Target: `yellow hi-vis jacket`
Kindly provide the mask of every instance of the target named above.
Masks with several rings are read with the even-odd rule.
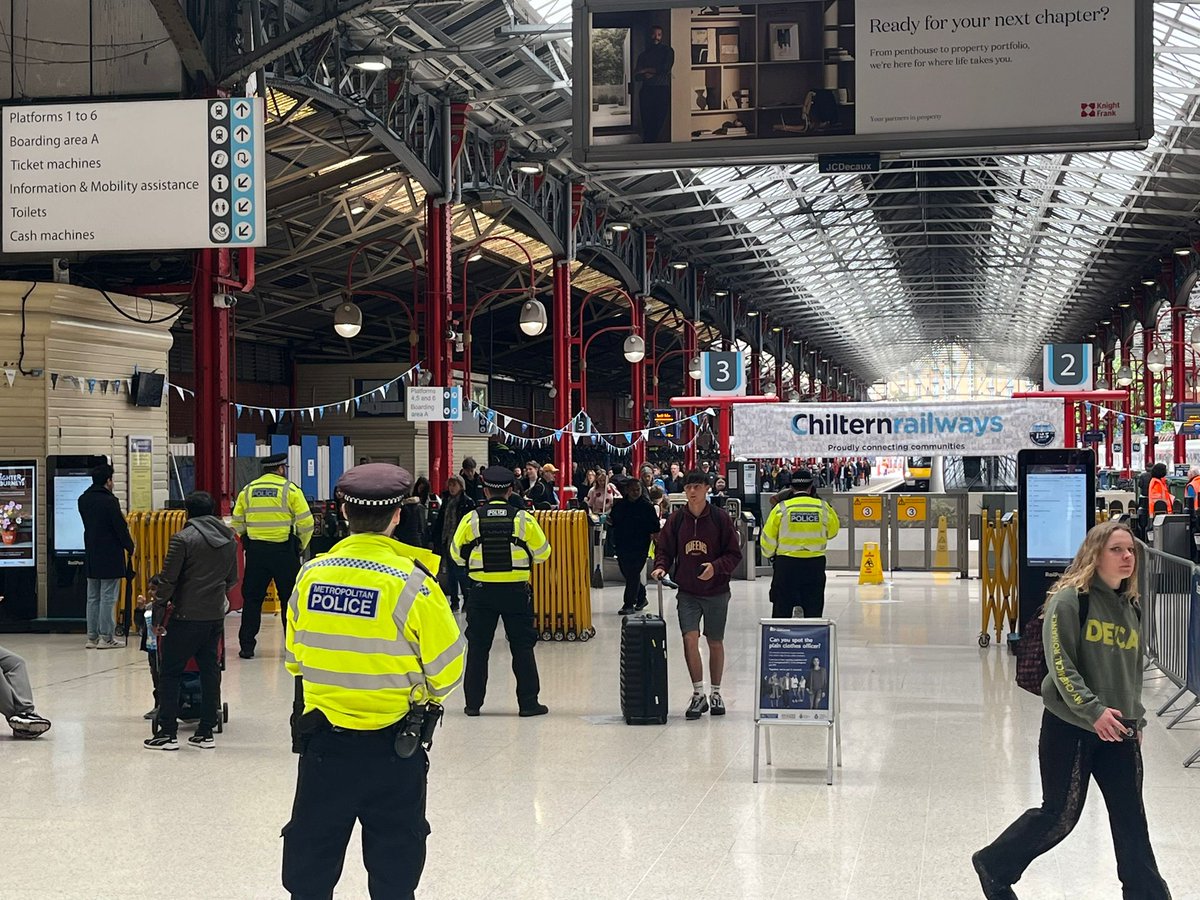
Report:
[[[307,547],[314,530],[314,520],[308,503],[299,487],[276,473],[267,473],[247,485],[237,497],[230,525],[236,532],[252,540],[273,543],[285,543],[295,531],[302,549]]]
[[[548,560],[551,552],[551,546],[535,518],[528,510],[520,510],[515,514],[512,537],[526,546],[513,543],[510,547],[512,570],[503,572],[485,572],[483,564],[483,549],[480,541],[479,510],[475,510],[461,520],[452,540],[450,548],[451,557],[456,564],[466,566],[470,579],[483,583],[513,583],[529,581],[533,565]],[[476,545],[471,548],[468,560],[463,557],[463,548],[474,541]],[[479,508],[485,510],[492,504],[504,504],[508,501],[493,500]]]
[[[832,507],[820,498],[803,495],[793,497],[776,505],[771,512],[763,528],[760,541],[764,557],[784,556],[798,558],[810,558],[824,556],[828,541],[838,534],[840,525],[838,517]]]
[[[459,627],[435,578],[403,554],[399,544],[384,534],[353,534],[304,566],[288,604],[285,665],[290,674],[303,677],[305,712],[318,708],[332,725],[353,730],[377,730],[395,723],[407,713],[414,690],[417,702],[442,702],[462,682],[464,646]]]

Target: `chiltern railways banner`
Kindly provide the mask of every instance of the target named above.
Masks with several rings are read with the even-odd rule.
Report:
[[[734,407],[733,455],[748,458],[774,458],[875,455],[1012,455],[1025,448],[1059,448],[1063,446],[1063,403],[1056,400],[1000,400],[955,403],[795,404],[755,404]]]

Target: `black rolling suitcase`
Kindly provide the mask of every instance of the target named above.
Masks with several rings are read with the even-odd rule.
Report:
[[[667,678],[666,625],[663,615],[663,586],[658,582],[658,615],[645,614],[623,617],[621,637],[620,688],[622,713],[628,725],[665,724],[667,720]]]

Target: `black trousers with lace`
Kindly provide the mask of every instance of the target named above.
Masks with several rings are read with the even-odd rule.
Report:
[[[1039,757],[1043,794],[1042,807],[1026,811],[990,845],[981,851],[982,862],[996,880],[1010,885],[1017,882],[1034,859],[1053,848],[1070,833],[1080,818],[1091,777],[1095,779],[1107,806],[1124,900],[1170,900],[1170,893],[1158,870],[1150,842],[1142,796],[1143,764],[1138,742],[1103,742],[1094,732],[1071,725],[1045,710],[1039,739]]]

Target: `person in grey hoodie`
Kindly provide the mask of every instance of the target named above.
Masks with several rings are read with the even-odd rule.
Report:
[[[1043,642],[1048,671],[1041,686],[1044,705],[1039,744],[1039,759],[1043,794],[1042,807],[1028,810],[988,846],[971,857],[987,900],[1015,900],[1012,888],[1032,861],[1064,840],[1080,819],[1090,781],[1094,779],[1105,801],[1116,854],[1117,872],[1126,900],[1170,900],[1170,892],[1157,867],[1149,836],[1143,798],[1142,730],[1145,724],[1142,696],[1143,654],[1137,574],[1138,551],[1129,526],[1111,520],[1091,528],[1067,571],[1059,579],[1043,612]]]
[[[219,648],[228,607],[227,592],[238,582],[236,534],[214,515],[215,505],[212,495],[200,491],[189,494],[184,503],[189,520],[183,529],[171,537],[161,573],[157,577],[154,620],[160,632],[159,709],[157,735],[145,741],[147,749],[176,750],[181,677],[189,660],[195,657],[200,673],[202,715],[196,733],[188,743],[205,750],[214,746],[213,731],[218,722],[220,677]]]

